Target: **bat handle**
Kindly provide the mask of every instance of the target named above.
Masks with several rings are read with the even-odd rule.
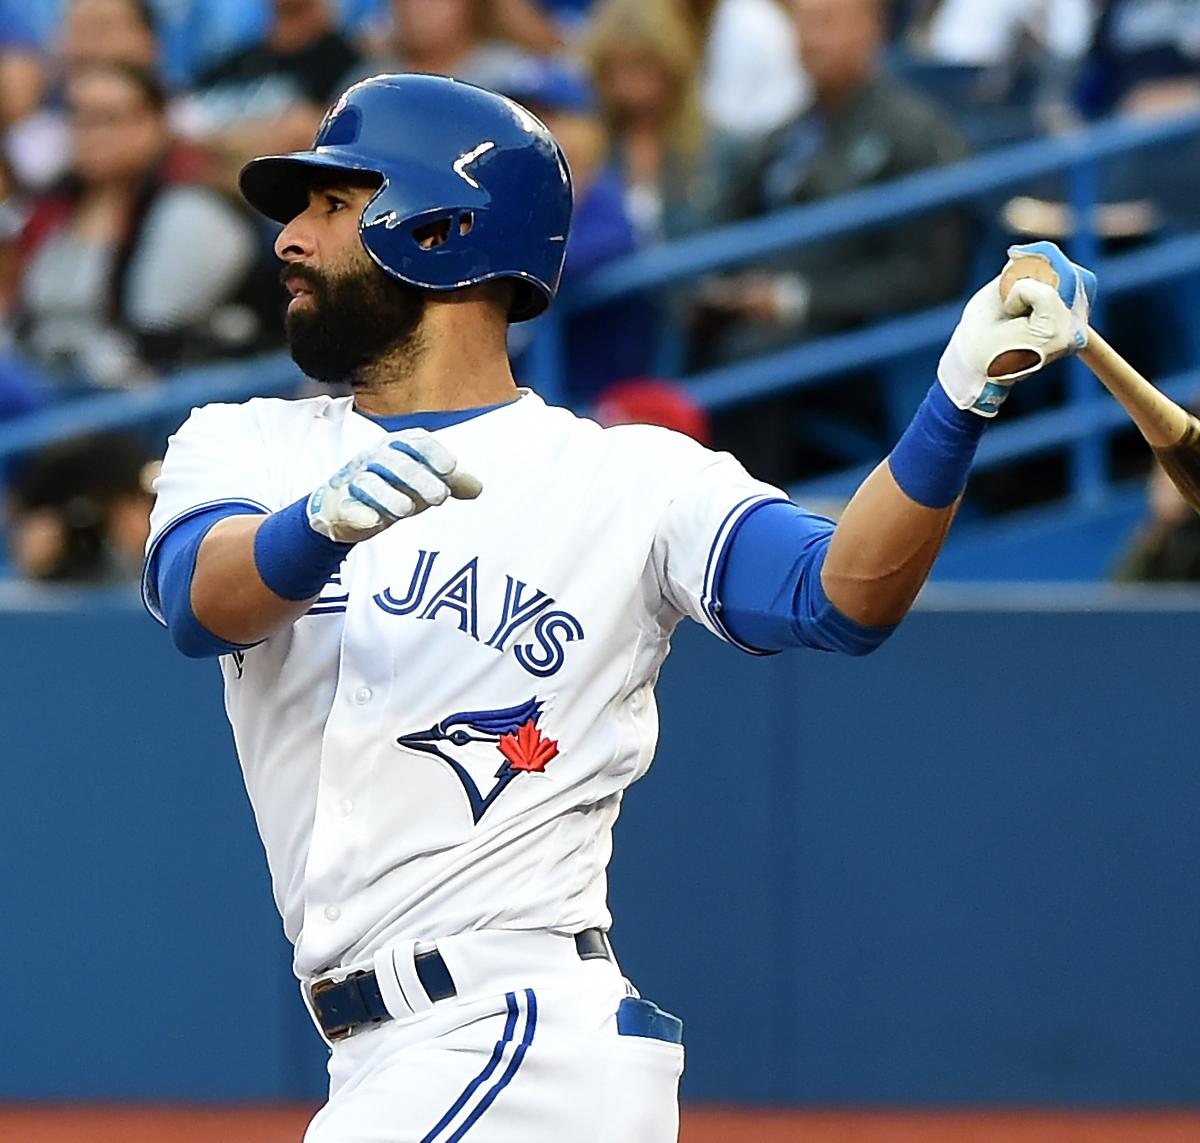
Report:
[[[1101,382],[1123,406],[1150,445],[1156,449],[1200,442],[1200,421],[1167,397],[1114,350],[1104,338],[1093,329],[1089,328],[1087,345],[1079,351],[1079,356]]]

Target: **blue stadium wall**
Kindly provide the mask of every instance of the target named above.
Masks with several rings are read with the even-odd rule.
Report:
[[[935,596],[876,657],[855,661],[808,653],[751,660],[693,628],[682,629],[660,687],[664,740],[652,773],[630,793],[617,833],[612,879],[615,942],[627,971],[644,993],[685,1017],[689,1055],[685,1096],[760,1104],[1141,1106],[1200,1104],[1200,901],[1200,770],[1193,721],[1200,606],[1187,596],[998,596]],[[115,1099],[207,1101],[320,1098],[324,1055],[298,997],[223,714],[215,666],[178,659],[162,633],[126,598],[33,600],[0,612],[6,668],[0,694],[0,829],[1,1099]]]

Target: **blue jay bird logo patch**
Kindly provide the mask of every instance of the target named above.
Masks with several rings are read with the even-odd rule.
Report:
[[[501,709],[456,712],[442,719],[428,729],[401,735],[396,739],[397,745],[417,752],[434,755],[449,765],[464,787],[473,817],[476,824],[507,785],[521,773],[541,773],[558,754],[558,742],[544,735],[539,724],[545,705],[536,695],[520,705]],[[472,774],[473,770],[494,779],[494,783],[484,795]],[[495,771],[488,774],[497,753],[502,759]]]

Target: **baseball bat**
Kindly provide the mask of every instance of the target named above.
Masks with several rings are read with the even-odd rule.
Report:
[[[1091,371],[1124,408],[1152,449],[1157,461],[1192,508],[1200,513],[1200,420],[1159,390],[1129,363],[1093,329],[1089,327],[1087,344],[1078,354]],[[1034,278],[1057,288],[1057,275],[1046,259],[1026,257],[1012,260],[1001,275],[1000,288],[1002,297],[1006,298],[1014,283],[1020,278]]]

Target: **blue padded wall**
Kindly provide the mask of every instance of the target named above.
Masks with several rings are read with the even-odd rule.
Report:
[[[684,1092],[689,1098],[760,1103],[1115,1106],[1200,1104],[1200,902],[1200,768],[1189,732],[1200,609],[1186,596],[1114,604],[984,595],[987,606],[930,606],[914,614],[888,646],[866,661],[806,653],[751,660],[693,628],[681,629],[660,687],[664,740],[652,773],[630,792],[617,832],[612,878],[615,942],[627,971],[645,994],[684,1016],[689,1056]],[[0,960],[7,968],[0,1030],[10,1045],[0,1077],[0,1098],[206,1100],[319,1098],[323,1055],[297,994],[223,714],[215,666],[184,661],[132,603],[106,601],[0,612],[0,642],[10,652],[0,696],[0,787],[5,813],[0,839]]]

